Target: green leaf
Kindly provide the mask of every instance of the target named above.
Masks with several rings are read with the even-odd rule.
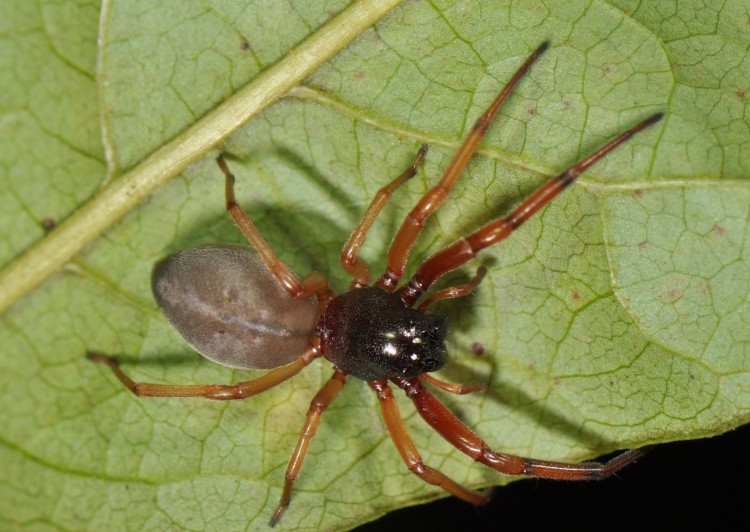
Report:
[[[340,248],[376,191],[408,166],[422,141],[431,145],[423,170],[394,196],[368,237],[362,256],[377,274],[383,270],[388,241],[412,205],[439,177],[472,123],[535,46],[549,38],[553,45],[518,86],[448,200],[416,243],[410,272],[427,255],[507,211],[553,174],[652,112],[665,110],[666,120],[620,147],[515,234],[451,278],[463,282],[483,263],[491,270],[473,296],[442,302],[434,310],[451,316],[450,362],[439,374],[448,381],[480,383],[486,392],[442,399],[495,449],[533,457],[577,461],[617,449],[722,433],[750,420],[750,257],[748,94],[748,13],[740,0],[670,10],[671,2],[526,2],[509,5],[491,2],[406,2],[235,135],[225,148],[237,177],[238,197],[279,255],[301,275],[320,269],[340,291],[349,281],[337,261]],[[286,466],[312,395],[331,374],[330,364],[319,360],[292,380],[252,399],[225,403],[188,399],[137,399],[106,370],[83,359],[89,348],[120,357],[126,372],[138,381],[180,384],[237,382],[257,375],[214,365],[193,353],[159,313],[149,291],[152,263],[171,252],[208,242],[244,240],[225,215],[222,177],[210,154],[146,200],[0,318],[0,404],[2,408],[0,522],[6,528],[258,529],[265,527],[279,500]],[[190,1],[156,9],[149,2],[107,3],[76,1],[30,3],[17,0],[0,7],[0,75],[4,82],[0,135],[0,205],[4,222],[0,259],[5,265],[45,235],[42,220],[61,220],[180,133],[318,29],[345,6],[341,3],[250,4]],[[325,414],[280,527],[292,529],[345,529],[399,507],[445,496],[407,471],[384,430],[375,396],[367,386],[353,378]],[[423,424],[408,401],[398,392],[402,412],[426,463],[473,488],[509,481],[457,452]],[[476,341],[485,348],[482,357],[471,352]]]

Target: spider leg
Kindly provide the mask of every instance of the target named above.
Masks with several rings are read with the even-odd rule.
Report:
[[[368,231],[381,211],[390,199],[393,192],[400,186],[415,175],[418,167],[423,160],[428,148],[428,144],[422,144],[411,166],[404,172],[390,183],[382,188],[377,192],[370,205],[357,226],[352,232],[341,253],[340,258],[341,266],[354,278],[349,289],[365,287],[369,282],[370,274],[368,266],[358,258],[358,254],[365,240]]]
[[[419,307],[420,312],[425,313],[429,306],[440,300],[452,298],[462,297],[472,292],[479,284],[487,273],[487,268],[484,266],[480,266],[477,271],[477,273],[468,283],[454,286],[443,289],[437,292],[424,301]]]
[[[427,423],[456,448],[476,461],[507,475],[527,475],[541,478],[561,480],[592,480],[605,478],[615,473],[645,454],[645,449],[637,449],[626,451],[604,463],[594,462],[570,463],[531,459],[492,451],[483,440],[466,426],[416,379],[393,378],[393,382],[405,391],[407,395],[415,404],[419,413]]]
[[[433,386],[446,392],[458,395],[462,395],[482,390],[482,387],[474,385],[463,385],[446,382],[436,378],[427,373],[422,373],[419,378],[429,383]]]
[[[237,202],[234,191],[235,178],[229,169],[222,155],[217,157],[217,163],[226,177],[225,188],[227,211],[235,223],[261,257],[266,266],[286,291],[295,298],[302,299],[317,295],[323,295],[329,292],[326,278],[320,273],[316,272],[310,275],[301,282],[298,277],[276,254],[247,214]]]
[[[345,384],[346,374],[336,368],[334,374],[318,392],[311,402],[299,440],[288,465],[285,476],[285,483],[281,499],[278,507],[270,521],[270,526],[275,526],[290,503],[292,486],[302,467],[309,445],[317,430],[322,414],[336,397]]]
[[[457,152],[441,180],[425,194],[404,221],[389,247],[386,271],[375,284],[379,287],[392,292],[403,275],[411,250],[428,217],[434,213],[446,199],[455,183],[484,136],[494,116],[506,100],[517,84],[530,67],[547,48],[550,43],[546,42],[537,48],[516,73],[485,112],[477,121]]]
[[[506,238],[515,230],[572,183],[580,175],[595,163],[635,134],[661,120],[663,113],[656,113],[615,138],[591,155],[585,158],[553,178],[522,202],[515,210],[505,217],[490,223],[469,236],[460,239],[453,244],[428,258],[420,267],[412,279],[397,292],[406,305],[411,305],[440,277],[474,258],[480,250],[495,244]]]
[[[475,505],[485,504],[489,499],[489,495],[468,489],[458,484],[441,472],[425,465],[405,426],[394,397],[390,388],[385,381],[370,381],[369,385],[377,394],[381,407],[383,417],[391,438],[399,453],[409,470],[427,483],[438,486],[455,496]]]
[[[114,359],[98,353],[88,352],[86,356],[89,360],[108,366],[119,380],[135,395],[141,397],[201,397],[214,400],[227,400],[242,399],[265,391],[289,379],[298,373],[315,359],[321,356],[317,347],[310,346],[302,356],[285,366],[277,368],[258,378],[233,385],[207,384],[191,385],[180,385],[141,383],[137,383],[124,373]]]

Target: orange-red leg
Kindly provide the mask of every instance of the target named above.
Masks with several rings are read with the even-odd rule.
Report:
[[[415,405],[422,418],[453,446],[476,461],[507,475],[526,475],[542,478],[561,480],[593,480],[608,477],[634,461],[645,453],[645,449],[639,449],[626,451],[606,462],[595,462],[570,463],[531,459],[494,451],[490,449],[484,441],[467,427],[416,379],[393,378],[393,382],[403,389]]]
[[[525,200],[508,216],[490,223],[469,236],[463,238],[427,259],[420,267],[412,279],[397,292],[406,305],[412,305],[437,279],[474,258],[480,250],[493,245],[508,237],[511,233],[531,217],[567,187],[588,168],[635,134],[659,121],[663,117],[663,113],[657,113],[618,136],[594,153],[569,168],[550,180]]]
[[[489,127],[493,118],[519,81],[531,66],[547,48],[549,43],[545,42],[535,50],[500,93],[495,100],[477,121],[459,149],[440,181],[426,193],[406,218],[393,240],[388,252],[386,273],[375,283],[379,287],[392,292],[403,275],[412,248],[428,217],[434,213],[446,199],[459,176],[474,153]]]
[[[427,483],[438,486],[455,496],[475,505],[480,505],[486,503],[490,497],[486,494],[468,489],[460,485],[439,471],[425,465],[405,426],[390,388],[385,381],[370,381],[369,385],[377,394],[379,400],[384,421],[396,448],[409,470]]]
[[[302,467],[309,445],[317,430],[322,414],[336,397],[345,384],[346,373],[336,369],[330,380],[323,386],[312,400],[299,440],[288,465],[285,476],[285,484],[279,505],[270,522],[270,526],[275,526],[290,503],[292,486]]]
[[[358,258],[358,254],[365,240],[368,231],[381,211],[389,201],[393,192],[400,186],[415,175],[418,167],[423,160],[428,148],[428,144],[422,144],[411,166],[404,172],[390,183],[379,190],[357,226],[352,232],[341,253],[340,260],[343,267],[353,278],[350,289],[364,287],[369,283],[370,271],[367,265]]]
[[[433,386],[446,392],[458,395],[462,395],[481,390],[482,387],[474,385],[462,385],[443,381],[434,377],[427,373],[420,374],[419,378],[427,382]]]
[[[235,223],[258,253],[269,270],[288,293],[296,298],[306,298],[317,295],[323,295],[329,292],[326,278],[320,272],[315,272],[301,281],[291,268],[282,261],[278,257],[247,214],[237,202],[234,193],[234,186],[235,178],[229,169],[223,157],[219,156],[216,161],[226,178],[225,186],[226,202],[227,211]]]
[[[113,359],[98,353],[88,352],[86,357],[91,361],[108,366],[122,383],[135,395],[141,397],[201,397],[214,400],[227,400],[242,399],[265,391],[287,380],[297,374],[307,365],[321,355],[316,347],[309,347],[303,355],[288,365],[275,369],[259,378],[238,383],[234,385],[207,384],[197,385],[178,385],[143,383],[136,383],[121,370],[117,362]]]
[[[487,273],[487,268],[481,265],[478,269],[477,273],[468,283],[454,286],[443,289],[435,293],[423,302],[419,307],[419,311],[423,313],[429,308],[429,306],[440,300],[452,298],[462,297],[471,293],[479,284]]]

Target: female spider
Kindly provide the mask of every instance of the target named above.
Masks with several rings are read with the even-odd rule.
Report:
[[[401,225],[388,250],[386,272],[370,286],[370,270],[357,256],[370,228],[395,189],[414,176],[428,149],[422,145],[409,169],[378,192],[344,247],[339,260],[352,279],[349,290],[339,295],[331,291],[323,274],[315,273],[301,280],[279,259],[234,197],[234,177],[221,156],[217,161],[226,178],[226,200],[228,213],[255,249],[232,245],[209,245],[182,251],[159,262],[153,272],[153,291],[158,304],[179,333],[200,353],[219,364],[237,368],[273,370],[260,378],[231,385],[172,385],[133,382],[110,357],[89,352],[89,359],[109,366],[122,383],[137,396],[200,397],[217,400],[241,399],[257,394],[288,380],[317,358],[324,357],[333,363],[334,373],[313,399],[300,436],[288,466],[281,501],[270,522],[275,525],[289,504],[292,486],[299,473],[323,412],[339,393],[349,374],[365,381],[377,395],[385,423],[394,444],[409,470],[425,481],[477,506],[487,501],[489,495],[463,487],[439,471],[424,464],[401,418],[389,382],[404,390],[426,422],[462,453],[504,474],[566,480],[598,479],[611,475],[641,456],[642,450],[628,450],[607,462],[566,463],[525,458],[494,451],[467,427],[424,386],[425,382],[445,391],[462,395],[477,388],[446,383],[429,375],[446,364],[447,319],[424,313],[434,301],[466,295],[480,283],[485,271],[482,267],[469,283],[440,290],[417,306],[418,299],[441,277],[474,258],[480,250],[500,242],[556,196],[588,168],[633,135],[662,119],[660,113],[647,118],[549,181],[505,217],[492,222],[428,258],[406,284],[399,286],[413,245],[427,219],[441,206],[477,147],[495,115],[524,74],[549,46],[545,42],[529,57],[473,127],[440,181],[422,197]]]

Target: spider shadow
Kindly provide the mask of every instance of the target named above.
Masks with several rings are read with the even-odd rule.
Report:
[[[125,354],[111,355],[119,365],[145,366],[162,367],[176,367],[181,366],[185,367],[192,366],[199,367],[204,359],[195,350],[192,353],[182,352],[184,353],[163,353],[141,357]]]
[[[485,387],[474,393],[483,394],[485,398],[507,406],[538,424],[542,425],[559,434],[578,441],[586,447],[593,449],[609,448],[613,442],[600,436],[590,429],[581,426],[572,420],[560,410],[556,409],[538,398],[509,383],[499,386]],[[492,368],[488,374],[462,364],[459,360],[450,361],[442,371],[452,382],[457,382],[462,384],[487,382],[495,370],[496,363],[491,360],[492,354],[485,352],[481,355],[473,355],[489,358],[489,364]],[[458,418],[464,417],[460,398],[451,395],[450,408]],[[500,442],[488,442],[488,446],[496,450]],[[442,398],[447,395],[441,393]]]

